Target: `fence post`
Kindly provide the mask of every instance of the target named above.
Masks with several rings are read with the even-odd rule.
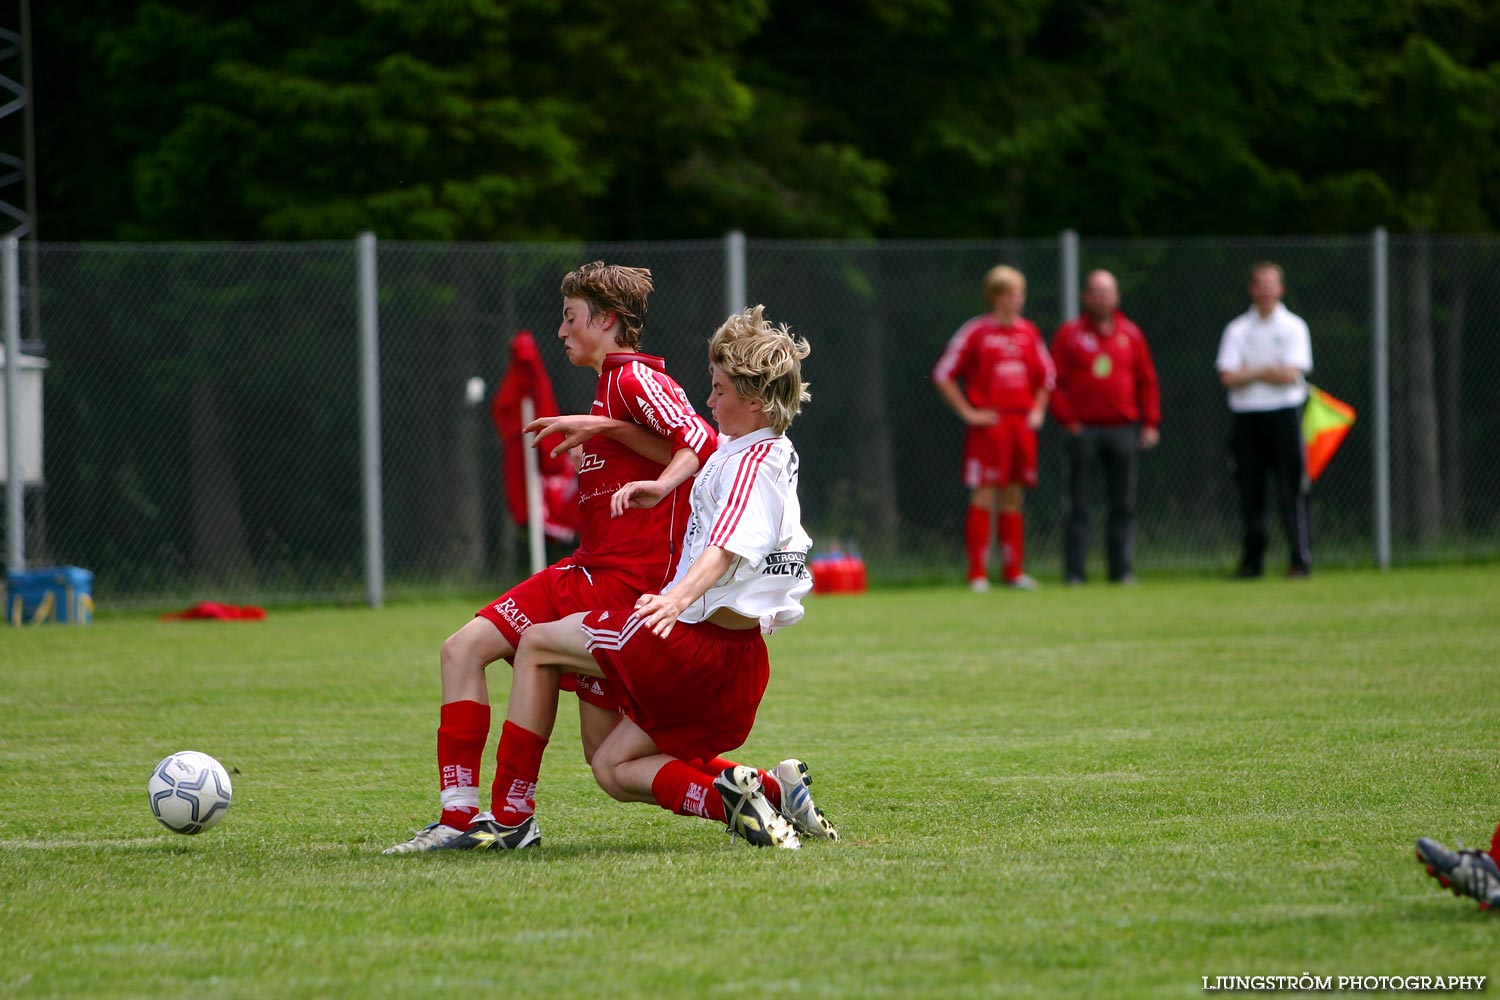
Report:
[[[1390,428],[1388,365],[1389,357],[1388,235],[1385,227],[1377,227],[1372,234],[1372,367],[1374,503],[1375,525],[1374,554],[1377,567],[1385,569],[1391,565],[1391,527]]]
[[[357,237],[358,277],[358,309],[360,334],[361,435],[362,457],[366,600],[373,607],[382,607],[384,598],[383,524],[378,341],[378,297],[376,259],[376,236],[370,232],[364,232]]]
[[[21,449],[21,371],[19,285],[19,244],[15,238],[8,238],[3,247],[3,290],[5,361],[6,514],[7,570],[19,571],[25,569],[24,532],[24,488]]]
[[[1061,260],[1062,315],[1058,323],[1068,322],[1079,314],[1079,260],[1078,256],[1079,240],[1077,231],[1069,229],[1062,232],[1059,237]]]
[[[744,233],[737,229],[726,234],[724,238],[725,268],[725,285],[727,314],[731,315],[739,313],[747,308],[746,245]]]

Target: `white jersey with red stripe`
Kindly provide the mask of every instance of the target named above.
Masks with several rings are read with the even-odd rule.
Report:
[[[692,483],[690,514],[682,557],[666,592],[677,586],[710,544],[727,550],[735,557],[726,573],[678,617],[684,623],[702,622],[722,607],[759,621],[765,632],[797,623],[805,616],[801,601],[813,586],[806,561],[812,541],[801,525],[797,487],[799,458],[790,440],[767,427],[736,438],[724,437]]]

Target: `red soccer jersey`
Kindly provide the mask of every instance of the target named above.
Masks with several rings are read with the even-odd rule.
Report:
[[[1035,405],[1036,394],[1043,390],[1052,391],[1055,379],[1053,365],[1036,325],[1021,317],[1010,325],[1003,325],[987,314],[970,319],[953,335],[931,374],[934,380],[945,382],[961,381],[966,398],[974,407],[1002,412],[1026,412]]]
[[[665,467],[600,434],[584,444],[578,460],[579,476],[580,542],[572,561],[587,569],[626,570],[636,575],[642,592],[656,592],[668,581],[680,550],[689,514],[691,478],[652,509],[629,509],[621,518],[610,517],[610,498],[624,482],[656,479]],[[715,430],[694,411],[681,387],[665,372],[663,359],[645,354],[620,352],[606,354],[591,410],[591,414],[637,423],[668,439],[674,453],[684,447],[693,449],[703,464],[714,451],[718,440]]]
[[[1115,426],[1140,422],[1152,429],[1160,425],[1160,405],[1157,375],[1145,338],[1139,328],[1119,311],[1114,312],[1113,333],[1104,337],[1087,313],[1062,325],[1055,335],[1051,349],[1057,372],[1057,392],[1052,396],[1051,407],[1054,418],[1065,428],[1076,424]]]

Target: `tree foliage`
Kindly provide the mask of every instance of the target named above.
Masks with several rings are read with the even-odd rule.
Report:
[[[1500,8],[1480,0],[1215,0],[834,0],[810,5],[778,0],[367,0],[345,3],[281,0],[232,5],[196,0],[150,0],[132,6],[82,1],[43,7],[39,20],[37,106],[44,238],[343,238],[368,227],[389,238],[456,240],[683,237],[739,228],[763,236],[1030,235],[1072,226],[1094,233],[1283,232],[1369,228],[1493,231],[1500,217]]]

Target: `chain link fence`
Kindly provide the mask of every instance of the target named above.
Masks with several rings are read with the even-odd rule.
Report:
[[[1027,312],[1050,338],[1078,281],[1064,240],[820,242],[732,240],[664,243],[505,245],[380,244],[377,253],[381,533],[386,594],[499,589],[525,573],[525,548],[504,507],[499,448],[485,406],[468,401],[464,387],[477,375],[493,391],[517,329],[534,331],[565,412],[590,405],[593,374],[568,368],[555,341],[561,275],[586,260],[603,259],[651,267],[657,280],[642,350],[661,355],[700,409],[707,393],[705,340],[743,293],[812,341],[806,372],[815,397],[791,431],[802,455],[803,512],[818,542],[859,545],[875,580],[960,579],[965,491],[958,478],[962,428],[931,387],[929,371],[953,330],[983,308],[979,282],[989,266],[1010,262],[1028,275]],[[358,599],[366,593],[357,253],[355,244],[39,246],[39,331],[21,309],[24,346],[45,358],[45,481],[25,490],[24,554],[28,564],[73,563],[93,569],[102,606],[187,600]],[[1236,559],[1240,525],[1227,454],[1230,417],[1213,366],[1222,327],[1247,307],[1248,265],[1269,258],[1286,268],[1287,305],[1311,325],[1316,383],[1359,410],[1359,423],[1313,492],[1314,549],[1320,565],[1370,565],[1381,528],[1376,437],[1374,240],[1365,236],[1274,240],[1078,240],[1076,269],[1110,268],[1119,278],[1123,310],[1144,329],[1161,376],[1162,445],[1142,458],[1138,497],[1137,572],[1228,569]],[[1389,528],[1396,562],[1500,556],[1500,396],[1491,384],[1500,325],[1500,239],[1417,236],[1389,238]],[[1064,441],[1051,423],[1041,433],[1041,485],[1027,500],[1028,564],[1043,575],[1059,573],[1067,490]]]

